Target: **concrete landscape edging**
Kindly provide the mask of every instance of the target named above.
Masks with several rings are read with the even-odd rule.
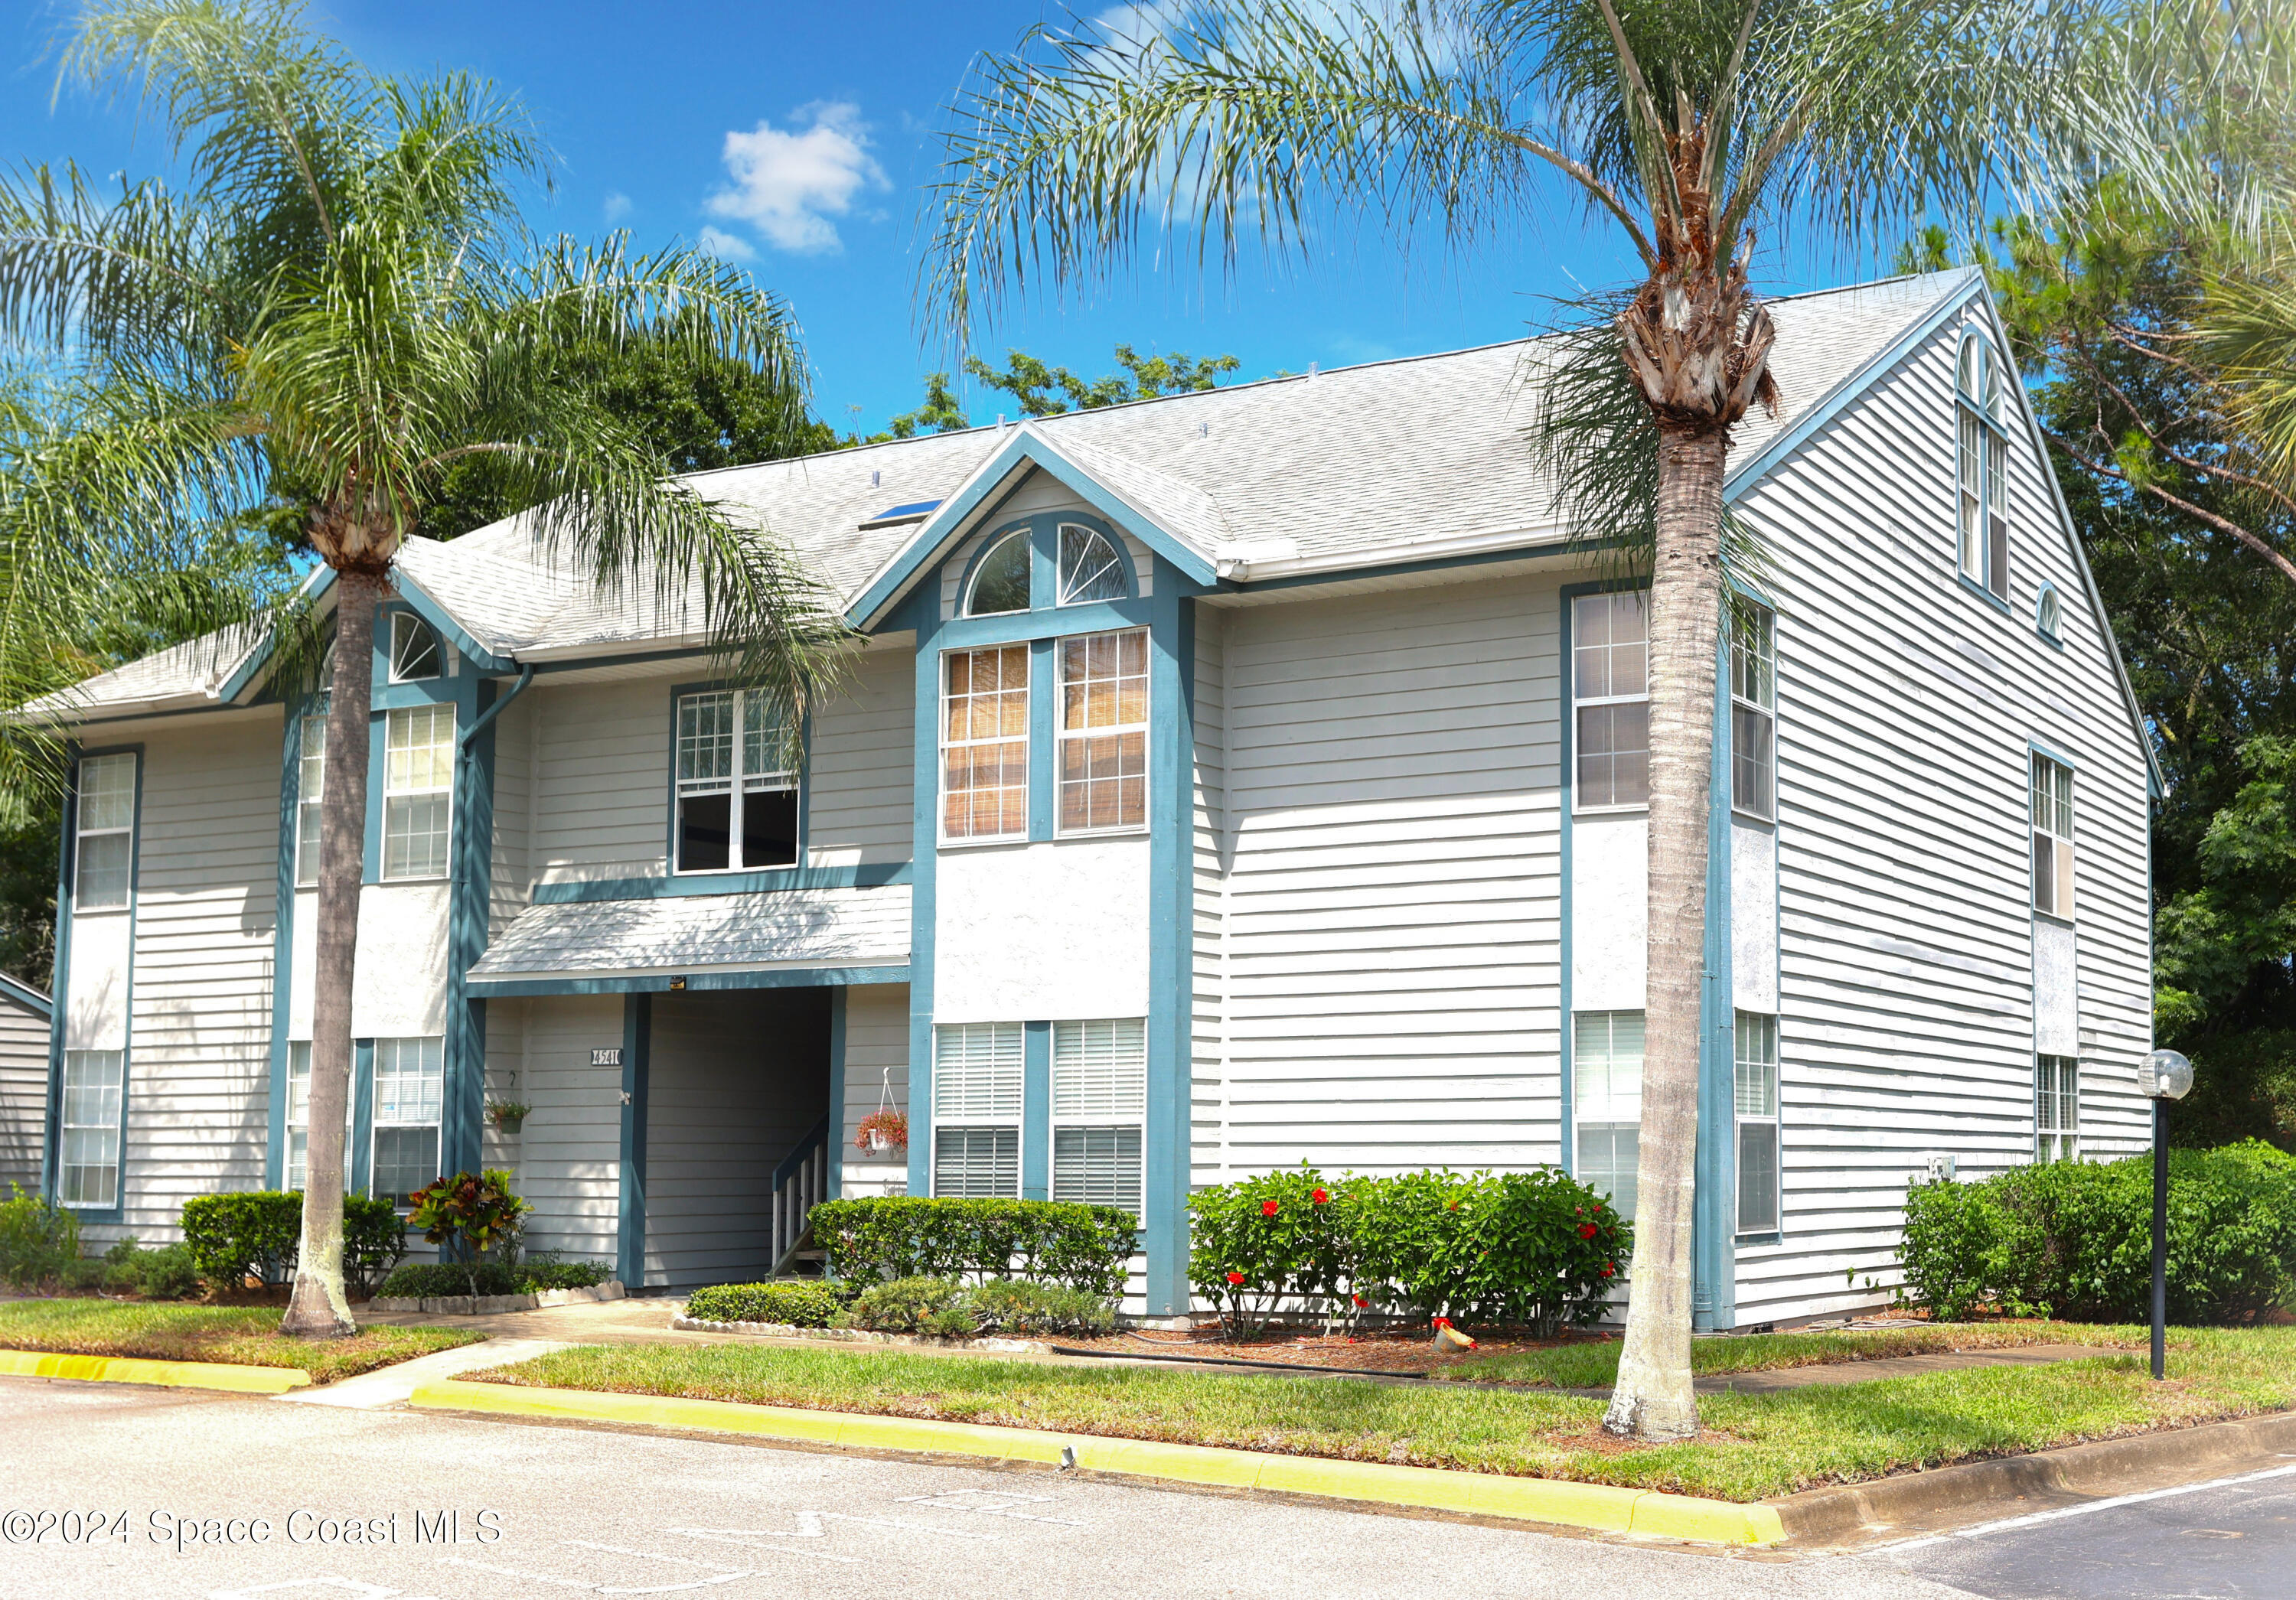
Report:
[[[1774,1507],[1592,1483],[1442,1470],[858,1413],[835,1412],[646,1395],[446,1380],[418,1387],[409,1401],[414,1408],[740,1434],[817,1445],[1054,1465],[1253,1491],[1305,1495],[1728,1546],[1765,1546],[1783,1541],[1785,1530]]]
[[[1771,1500],[1792,1542],[1806,1545],[1879,1534],[1981,1506],[1996,1517],[2015,1516],[2035,1507],[2019,1504],[2029,1497],[2107,1497],[2129,1491],[2132,1478],[2145,1473],[2191,1475],[2296,1449],[2296,1413],[2283,1412],[2232,1421],[2175,1428],[2019,1456],[1948,1466],[1853,1484],[1807,1490]]]
[[[697,1319],[681,1314],[672,1317],[671,1328],[681,1331],[731,1333],[841,1342],[860,1342],[978,1350],[1004,1353],[1052,1354],[1054,1347],[1047,1341],[986,1337],[965,1339],[879,1332],[861,1329],[806,1326],[761,1322]]]
[[[0,1349],[0,1375],[206,1389],[243,1393],[276,1394],[313,1383],[308,1374],[299,1368],[187,1361],[167,1361]]]
[[[396,1313],[480,1315],[523,1311],[569,1305],[619,1301],[627,1297],[625,1284],[617,1279],[588,1287],[539,1291],[516,1294],[480,1296],[408,1297],[376,1298],[368,1303],[369,1311]]]

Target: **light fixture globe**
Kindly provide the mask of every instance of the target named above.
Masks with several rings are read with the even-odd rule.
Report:
[[[2137,1086],[2141,1094],[2153,1099],[2181,1100],[2191,1089],[2194,1080],[2194,1069],[2189,1060],[2182,1053],[2163,1049],[2152,1052],[2140,1063],[2137,1071]]]

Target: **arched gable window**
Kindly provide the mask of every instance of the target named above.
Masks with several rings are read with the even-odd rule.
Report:
[[[2059,641],[2062,618],[2062,605],[2059,595],[2054,585],[2044,583],[2038,596],[2036,610],[2036,625],[2038,631],[2053,642]]]
[[[1119,554],[1107,537],[1093,529],[1075,524],[1062,524],[1059,532],[1059,604],[1064,605],[1124,599],[1128,592],[1126,571]]]
[[[1973,331],[1964,335],[1956,361],[1956,405],[1957,443],[1956,501],[1959,570],[1962,575],[2005,602],[2008,589],[2008,531],[2006,481],[2006,435],[2002,418],[2004,401],[1999,358],[1989,341]]]
[[[398,611],[391,617],[390,681],[398,683],[432,679],[441,676],[440,650],[437,636],[423,620],[411,612]]]
[[[1027,529],[1009,532],[995,544],[975,569],[962,611],[966,616],[996,615],[1025,611],[1030,607],[1030,546]]]

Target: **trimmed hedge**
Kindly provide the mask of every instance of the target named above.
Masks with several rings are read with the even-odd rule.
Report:
[[[803,1327],[828,1327],[845,1313],[845,1300],[832,1288],[821,1283],[779,1281],[743,1284],[719,1285],[694,1291],[685,1301],[685,1317],[703,1321],[772,1323]]]
[[[1137,1247],[1138,1222],[1130,1211],[1110,1206],[1012,1200],[890,1197],[825,1202],[811,1209],[810,1225],[832,1276],[864,1282],[926,1277],[947,1278],[1022,1276],[1054,1282],[1094,1294],[1111,1297],[1122,1291],[1130,1257]]]
[[[2012,1315],[2120,1323],[2144,1322],[2150,1317],[2152,1161],[2148,1155],[2109,1162],[2071,1161],[2019,1168],[1982,1181],[1921,1184],[1909,1190],[1901,1252],[1907,1296],[1948,1318],[1964,1318],[1980,1306],[1994,1306]],[[2259,1141],[2211,1150],[2171,1152],[2167,1276],[2168,1319],[2183,1325],[2240,1323],[2296,1302],[2296,1159]]]
[[[1602,1194],[1553,1168],[1504,1175],[1426,1170],[1379,1179],[1348,1176],[1330,1180],[1303,1163],[1300,1168],[1201,1190],[1193,1196],[1191,1277],[1199,1293],[1220,1306],[1233,1329],[1263,1326],[1286,1300],[1324,1309],[1331,1321],[1350,1323],[1365,1309],[1398,1307],[1418,1316],[1481,1324],[1525,1324],[1544,1336],[1599,1317],[1631,1243],[1630,1229]]]
[[[296,1267],[301,1224],[301,1191],[252,1191],[198,1197],[185,1202],[181,1215],[184,1243],[201,1276],[218,1292],[236,1289],[252,1276],[269,1288],[291,1281]],[[389,1275],[406,1252],[406,1226],[389,1200],[346,1194],[343,1271],[353,1294],[365,1292]]]
[[[519,1294],[550,1290],[592,1287],[608,1280],[608,1268],[595,1262],[530,1262],[510,1265],[481,1260],[474,1268],[480,1295]],[[394,1270],[375,1292],[378,1298],[466,1298],[472,1293],[472,1268],[458,1262],[406,1264]]]

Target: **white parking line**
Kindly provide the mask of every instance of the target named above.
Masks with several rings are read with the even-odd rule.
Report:
[[[903,1497],[900,1503],[922,1505],[940,1509],[1000,1516],[1016,1520],[1084,1528],[1091,1524],[1072,1519],[1042,1516],[1010,1509],[1015,1506],[1050,1503],[1051,1497],[1012,1495],[987,1489],[963,1489],[933,1495]],[[996,1506],[961,1501],[960,1497],[972,1495],[988,1496],[1002,1502]]]
[[[2193,1484],[2103,1498],[2077,1506],[2062,1507],[1932,1535],[1884,1547],[1893,1552],[1911,1550],[1955,1539],[1972,1539],[2123,1506],[2296,1474],[2296,1465]]]

